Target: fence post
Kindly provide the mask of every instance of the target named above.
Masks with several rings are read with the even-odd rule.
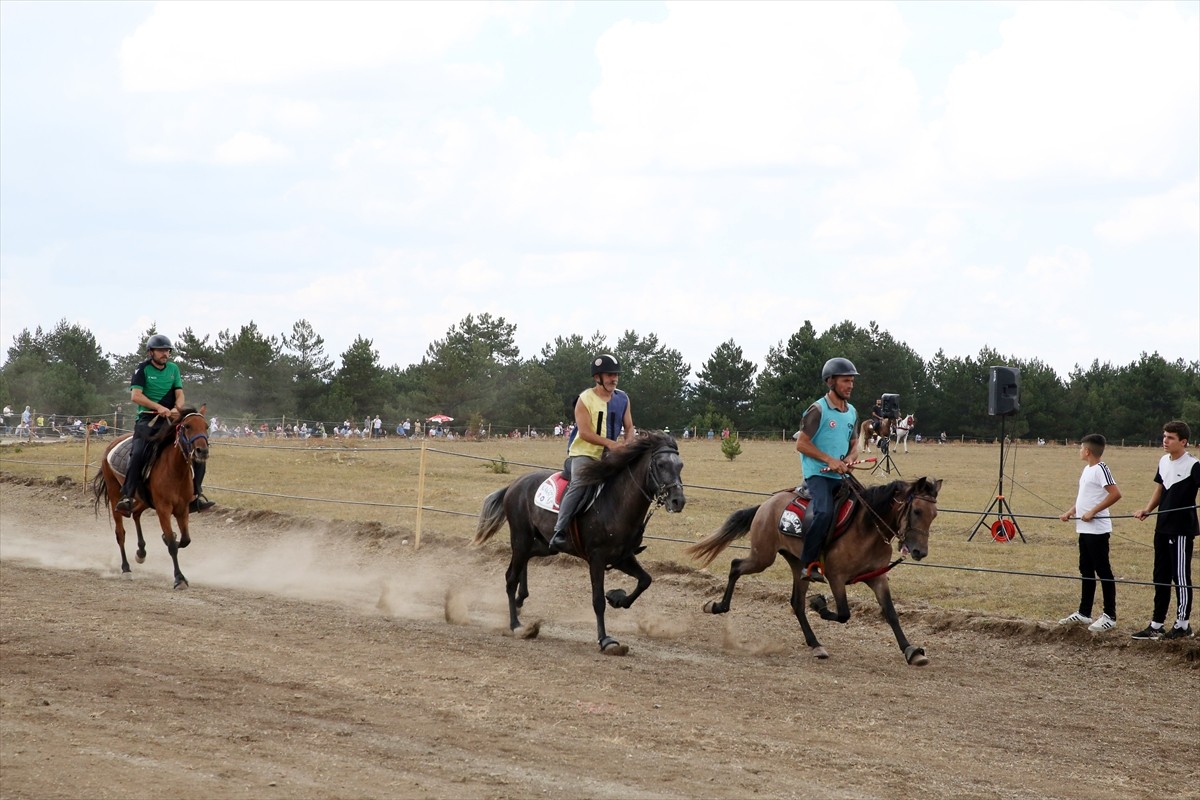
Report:
[[[88,484],[88,471],[90,444],[90,435],[91,431],[90,424],[85,425],[85,447],[83,463],[83,485],[85,492]]]
[[[426,457],[427,439],[422,436],[420,447],[419,470],[418,478],[417,497],[416,520],[414,542],[414,549],[419,549],[421,540],[423,505],[423,500],[426,468]]]

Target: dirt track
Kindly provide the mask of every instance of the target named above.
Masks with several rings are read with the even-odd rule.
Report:
[[[432,537],[418,552],[381,529],[333,530],[290,519],[221,512],[193,518],[193,545],[180,558],[191,589],[171,591],[169,559],[158,535],[147,529],[149,558],[123,581],[108,521],[94,518],[77,487],[55,488],[2,483],[0,492],[0,798],[280,797],[596,798],[865,797],[1125,798],[1200,795],[1200,642],[1138,643],[1015,621],[980,619],[906,603],[902,574],[892,583],[907,632],[933,659],[923,670],[906,666],[867,589],[856,589],[856,615],[846,627],[817,620],[817,632],[833,657],[822,663],[809,657],[782,590],[751,578],[741,584],[728,617],[704,616],[698,609],[724,581],[703,573],[668,574],[648,562],[657,581],[632,610],[608,612],[609,631],[633,648],[625,659],[598,653],[583,563],[567,559],[534,563],[524,618],[544,620],[540,639],[524,641],[507,636],[503,581],[508,536],[480,551]]]

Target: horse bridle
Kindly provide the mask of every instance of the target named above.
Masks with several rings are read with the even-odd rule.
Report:
[[[652,494],[647,492],[642,483],[636,480],[630,471],[630,477],[648,502],[652,502],[656,506],[663,506],[671,490],[675,488],[683,489],[682,481],[677,481],[670,483],[660,482],[655,467],[655,461],[660,455],[667,454],[679,455],[678,449],[671,445],[663,445],[654,451],[650,458],[648,473],[654,489]]]
[[[188,436],[184,423],[187,419],[194,416],[203,418],[203,416],[197,412],[193,412],[184,416],[176,426],[177,432],[176,443],[187,460],[191,462],[199,441],[203,440],[206,446],[209,440],[207,432],[203,432],[199,433],[194,436]]]
[[[926,494],[918,494],[911,489],[903,499],[894,499],[892,503],[901,507],[898,516],[901,521],[899,530],[894,529],[887,520],[883,519],[865,499],[862,494],[862,487],[858,480],[852,477],[847,483],[857,499],[878,521],[878,527],[883,529],[879,533],[886,543],[895,537],[899,545],[903,548],[908,532],[912,527],[911,516],[914,510],[914,500],[922,500],[932,503],[936,506],[936,497]]]

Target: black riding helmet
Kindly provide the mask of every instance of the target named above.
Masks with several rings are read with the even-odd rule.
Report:
[[[846,375],[853,376],[860,375],[851,361],[845,358],[837,357],[828,360],[825,364],[822,370],[822,380],[828,380],[829,378]]]
[[[166,336],[162,334],[154,334],[147,339],[146,350],[159,349],[164,349],[173,350],[173,346],[170,339]]]
[[[593,359],[592,366],[592,376],[605,373],[620,374],[621,371],[619,363],[613,355],[607,354],[601,354]]]

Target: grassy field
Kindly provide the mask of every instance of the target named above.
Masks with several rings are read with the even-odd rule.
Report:
[[[918,603],[1020,619],[1051,620],[1072,612],[1078,603],[1078,581],[990,571],[1077,576],[1075,527],[1056,518],[1073,503],[1081,465],[1076,447],[1017,445],[1006,449],[1004,489],[1026,539],[998,544],[984,527],[968,542],[981,515],[995,497],[999,473],[999,446],[923,443],[893,457],[904,479],[926,476],[944,479],[930,555],[921,565],[906,562],[893,573],[893,590],[900,603]],[[206,490],[222,509],[267,510],[327,521],[370,522],[409,536],[416,530],[421,450],[394,440],[345,444],[331,440],[245,442],[222,440],[213,444]],[[799,481],[798,458],[790,442],[744,441],[742,454],[730,463],[714,441],[680,441],[688,503],[682,515],[655,514],[649,525],[645,561],[693,565],[681,548],[713,531],[735,509],[760,503],[762,495]],[[532,466],[561,464],[562,441],[501,439],[488,442],[439,442],[426,453],[421,529],[424,540],[470,540],[482,499]],[[1114,508],[1113,566],[1119,580],[1150,581],[1153,521],[1141,523],[1128,517],[1149,498],[1159,449],[1110,447],[1104,456],[1125,496]],[[0,446],[0,474],[46,480],[66,476],[77,483],[94,474],[101,450],[73,442]],[[1123,628],[1142,624],[1151,611],[1151,587],[1130,584],[1118,587],[1118,610]],[[782,582],[791,578],[779,563],[758,580]],[[738,549],[716,560],[711,569],[722,576]],[[860,471],[863,483],[883,483],[888,475]],[[499,461],[507,462],[509,473],[497,472]],[[851,592],[870,595],[863,586]]]

